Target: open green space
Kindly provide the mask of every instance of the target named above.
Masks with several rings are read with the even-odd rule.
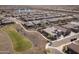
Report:
[[[9,26],[8,29],[7,27],[5,31],[8,33],[8,34],[11,39],[12,39],[13,47],[15,51],[20,52],[25,51],[31,48],[32,47],[32,43],[27,39],[29,38],[26,38],[15,30],[12,26],[11,29]]]

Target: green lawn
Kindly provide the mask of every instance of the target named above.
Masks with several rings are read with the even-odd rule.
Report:
[[[25,51],[31,48],[32,47],[32,43],[26,38],[19,33],[15,31],[17,30],[11,28],[7,28],[9,29],[6,29],[6,31],[12,40],[13,46],[15,51],[20,52]]]

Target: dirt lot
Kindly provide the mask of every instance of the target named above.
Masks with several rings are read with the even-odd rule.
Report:
[[[6,33],[4,31],[0,30],[0,53],[12,53],[13,49],[12,48],[12,43],[10,39]]]
[[[28,53],[32,54],[30,53],[35,54],[33,53],[38,54],[42,54],[46,53],[45,48],[47,41],[44,37],[42,37],[40,33],[36,32],[30,32],[26,31],[23,29],[18,25],[16,27],[17,32],[21,33],[23,35],[31,41],[33,46],[32,48],[21,53],[26,53],[24,54]],[[7,33],[0,29],[1,30],[0,33],[0,50],[1,52],[0,53],[14,53],[14,50],[12,49],[13,47],[12,42],[10,38]]]
[[[19,26],[17,26],[17,28],[18,32],[19,32],[25,36],[25,37],[29,38],[29,39],[32,43],[33,44],[33,48],[30,50],[23,53],[45,53],[45,46],[47,42],[48,41],[37,32],[29,32],[24,30]]]

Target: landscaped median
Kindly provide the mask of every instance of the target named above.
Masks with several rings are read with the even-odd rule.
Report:
[[[7,29],[5,30],[8,34],[12,41],[14,50],[17,52],[20,52],[25,51],[31,48],[32,47],[32,43],[27,39],[29,38],[26,38],[15,30],[13,27],[7,27],[9,28],[5,28]]]

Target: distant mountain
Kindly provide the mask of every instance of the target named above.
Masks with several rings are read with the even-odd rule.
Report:
[[[44,8],[47,9],[45,8],[52,9],[70,9],[79,10],[79,5],[0,5],[0,9],[10,9],[14,8],[12,9],[23,8]]]

